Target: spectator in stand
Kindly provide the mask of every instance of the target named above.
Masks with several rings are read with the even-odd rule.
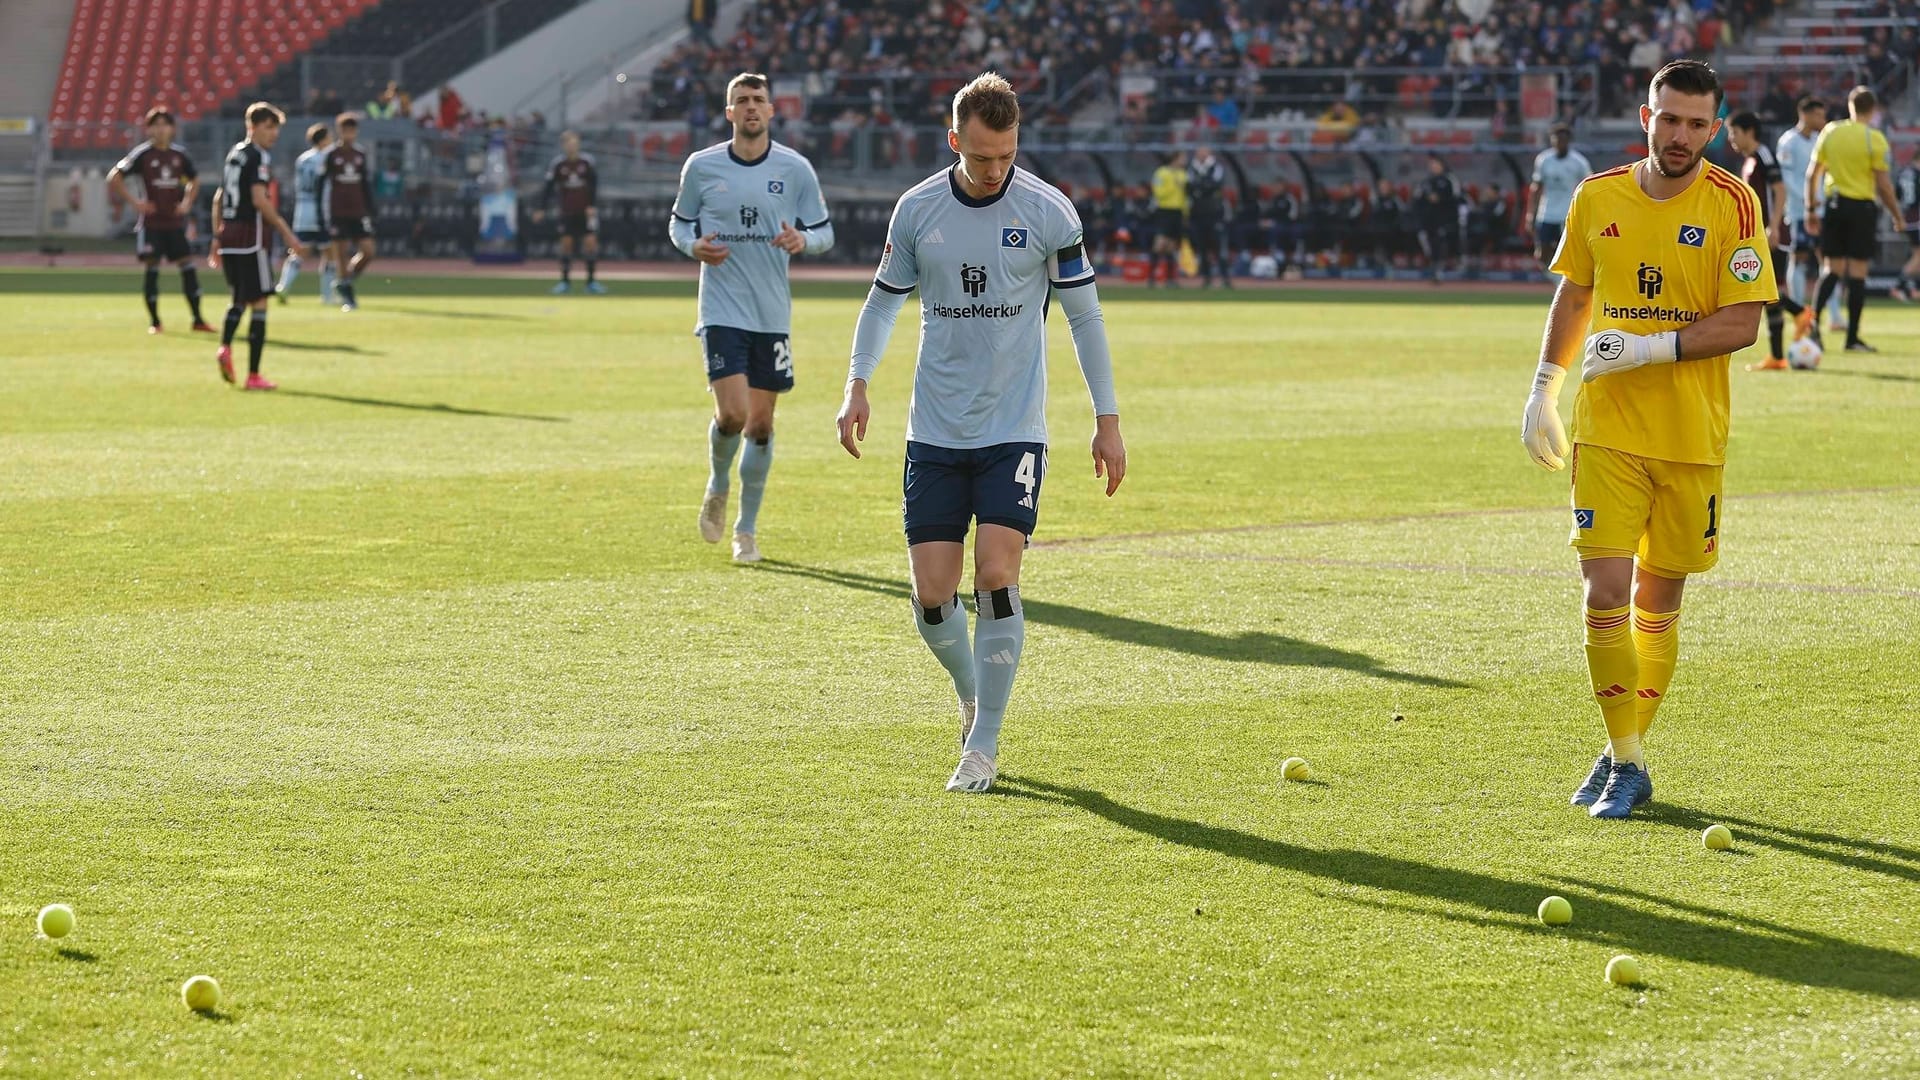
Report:
[[[1239,127],[1241,112],[1239,103],[1229,96],[1228,85],[1225,80],[1219,80],[1215,85],[1213,100],[1207,107],[1207,111],[1219,129],[1230,134]]]
[[[366,104],[364,111],[368,119],[393,119],[398,114],[400,92],[398,83],[390,80],[381,92]]]
[[[450,84],[444,82],[438,90],[438,104],[437,127],[444,131],[458,131],[463,126],[466,115],[465,102]]]

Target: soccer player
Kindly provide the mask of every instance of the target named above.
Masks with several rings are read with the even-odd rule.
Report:
[[[1203,145],[1196,150],[1187,168],[1187,186],[1191,237],[1204,288],[1210,288],[1216,268],[1224,288],[1232,288],[1231,278],[1222,254],[1221,224],[1224,216],[1223,203],[1226,175],[1224,167],[1209,147]]]
[[[1869,124],[1878,104],[1871,89],[1857,85],[1848,95],[1849,120],[1829,123],[1820,133],[1807,176],[1805,205],[1811,230],[1820,238],[1824,269],[1813,309],[1822,309],[1844,279],[1848,314],[1845,349],[1858,352],[1877,352],[1860,337],[1867,272],[1875,251],[1878,219],[1874,196],[1900,221],[1903,215],[1888,173],[1890,158],[1886,136]],[[1820,195],[1825,194],[1825,213],[1817,222],[1811,217]]]
[[[291,253],[301,252],[301,241],[280,215],[269,192],[270,151],[278,139],[285,115],[272,105],[259,101],[246,109],[247,138],[230,149],[224,161],[221,185],[213,198],[213,215],[220,231],[209,264],[224,271],[233,297],[224,322],[221,345],[215,358],[222,378],[229,383],[235,382],[231,345],[243,313],[250,308],[248,377],[243,389],[266,391],[277,387],[259,373],[267,332],[267,303],[275,289],[268,249],[268,227],[279,235]]]
[[[1429,176],[1422,182],[1416,202],[1419,221],[1418,239],[1435,283],[1441,280],[1443,261],[1448,250],[1456,251],[1463,264],[1466,256],[1462,224],[1465,201],[1459,185],[1443,158],[1436,154],[1429,157]]]
[[[579,135],[569,130],[561,136],[562,152],[551,162],[545,181],[544,200],[549,207],[558,191],[561,208],[560,231],[560,281],[551,292],[564,295],[571,290],[571,261],[577,244],[585,255],[586,289],[591,294],[603,294],[606,290],[596,279],[598,243],[597,232],[597,173],[592,158],[581,153]],[[535,213],[536,223],[545,217],[545,208]]]
[[[366,154],[356,145],[358,118],[352,113],[342,113],[335,119],[340,141],[324,155],[320,201],[332,247],[332,259],[339,275],[334,288],[345,312],[357,310],[355,282],[374,258],[374,210],[369,163]],[[347,254],[350,245],[356,249],[350,261]]]
[[[1784,217],[1791,235],[1792,265],[1787,276],[1788,296],[1803,304],[1811,299],[1818,268],[1817,243],[1805,224],[1810,216],[1806,208],[1806,176],[1812,162],[1814,144],[1826,121],[1827,109],[1821,100],[1804,94],[1797,102],[1798,124],[1782,133],[1776,144],[1776,157],[1785,189]]]
[[[154,107],[144,116],[147,140],[139,144],[108,172],[108,186],[118,197],[132,204],[140,216],[136,232],[136,255],[145,264],[143,295],[150,319],[149,334],[161,334],[163,327],[158,311],[160,262],[168,260],[179,268],[182,289],[193,315],[192,330],[211,333],[215,330],[202,318],[200,286],[187,239],[186,222],[198,193],[197,171],[190,158],[172,143],[175,132],[175,118],[165,107]],[[131,199],[124,183],[127,176],[137,176],[142,184],[141,199]]]
[[[1189,203],[1184,153],[1176,151],[1166,156],[1162,165],[1154,170],[1151,181],[1154,231],[1147,280],[1148,288],[1153,286],[1155,268],[1164,260],[1166,270],[1165,283],[1170,288],[1178,288],[1178,250],[1186,235],[1186,220]]]
[[[1920,149],[1916,149],[1893,183],[1903,212],[1899,220],[1902,232],[1910,247],[1910,254],[1891,293],[1898,299],[1909,302],[1920,300]]]
[[[1571,148],[1572,134],[1570,127],[1559,125],[1552,129],[1550,148],[1542,151],[1534,158],[1525,220],[1533,235],[1533,252],[1543,269],[1551,264],[1558,247],[1574,191],[1582,180],[1593,172],[1590,161],[1581,153]]]
[[[1789,259],[1784,219],[1785,188],[1778,163],[1761,132],[1759,117],[1749,110],[1731,116],[1727,123],[1729,145],[1744,157],[1742,176],[1755,193],[1766,230],[1777,291],[1784,287]],[[1761,363],[1748,365],[1748,370],[1786,370],[1784,325],[1786,316],[1792,316],[1796,323],[1796,337],[1803,336],[1810,328],[1814,313],[1783,293],[1766,310],[1770,347],[1769,359]]]
[[[986,792],[997,776],[998,739],[1025,640],[1018,571],[1034,526],[1047,467],[1045,316],[1052,299],[1061,303],[1096,414],[1091,450],[1095,477],[1104,476],[1109,497],[1119,488],[1127,469],[1105,330],[1078,216],[1069,200],[1052,185],[1017,169],[1019,103],[1009,83],[989,72],[960,89],[954,99],[949,144],[960,161],[906,192],[896,204],[876,278],[856,325],[848,380],[837,422],[841,445],[858,459],[871,415],[866,391],[907,293],[920,290],[921,336],[906,438],[904,518],[918,631],[951,677],[960,704],[962,754],[947,791]],[[976,522],[973,588],[978,622],[971,646],[959,596],[967,532]]]
[[[1657,71],[1639,116],[1649,144],[1647,158],[1590,176],[1576,191],[1552,270],[1560,276],[1522,429],[1523,444],[1537,464],[1558,471],[1572,458],[1572,538],[1585,584],[1585,645],[1593,696],[1604,717],[1608,743],[1572,800],[1598,818],[1622,818],[1653,795],[1642,744],[1675,669],[1681,600],[1686,578],[1715,566],[1722,510],[1721,481],[1728,431],[1730,354],[1755,342],[1763,306],[1776,299],[1763,217],[1752,189],[1702,156],[1721,128],[1722,86],[1710,66],[1680,59]],[[1577,360],[1583,363],[1574,411],[1571,456],[1556,406],[1562,380]]]
[[[304,246],[318,252],[322,303],[330,302],[333,296],[333,262],[327,236],[321,226],[321,190],[326,156],[332,142],[332,133],[324,123],[315,123],[306,131],[310,147],[295,160],[295,194],[293,228]],[[303,263],[297,250],[290,250],[283,265],[276,292],[280,301],[285,304]]]
[[[733,139],[692,153],[684,165],[668,231],[676,248],[701,263],[696,333],[702,340],[715,414],[709,428],[710,474],[698,521],[701,538],[713,544],[722,539],[734,454],[740,455],[741,500],[731,545],[735,562],[758,563],[757,519],[773,457],[774,414],[778,398],[794,386],[788,270],[792,256],[821,254],[833,247],[834,234],[815,170],[802,154],[771,139],[770,83],[764,74],[741,73],[728,82],[725,114],[733,128]]]

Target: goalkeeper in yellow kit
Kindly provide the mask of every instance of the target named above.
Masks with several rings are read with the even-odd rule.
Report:
[[[1576,191],[1552,269],[1561,279],[1548,317],[1541,358],[1523,420],[1523,442],[1535,462],[1552,471],[1572,464],[1573,539],[1585,584],[1586,650],[1594,697],[1604,718],[1609,744],[1571,801],[1600,818],[1623,818],[1653,794],[1641,744],[1674,672],[1681,600],[1686,577],[1715,566],[1722,513],[1721,481],[1728,431],[1730,354],[1755,342],[1765,304],[1777,300],[1766,225],[1752,190],[1738,177],[1704,160],[1703,153],[1722,125],[1717,118],[1724,93],[1710,66],[1682,59],[1656,72],[1640,116],[1648,141],[1647,158],[1588,177]],[[1556,409],[1560,385],[1577,360],[1581,367],[1570,448]]]

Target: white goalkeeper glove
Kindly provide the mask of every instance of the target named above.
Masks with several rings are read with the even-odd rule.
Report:
[[[1590,382],[1602,376],[1652,364],[1675,362],[1678,358],[1677,330],[1647,335],[1636,335],[1617,330],[1604,330],[1590,336],[1585,343],[1582,382]]]
[[[1523,414],[1522,441],[1530,457],[1542,467],[1552,472],[1561,470],[1570,451],[1569,443],[1558,411],[1558,398],[1567,370],[1547,360],[1542,360],[1535,376],[1534,387]]]

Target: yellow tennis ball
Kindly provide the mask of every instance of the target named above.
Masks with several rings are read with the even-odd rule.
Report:
[[[1285,780],[1303,781],[1311,778],[1311,768],[1305,759],[1298,757],[1291,757],[1286,759],[1282,766],[1283,776]]]
[[[1637,960],[1632,956],[1623,954],[1613,957],[1606,966],[1605,977],[1612,985],[1629,986],[1640,984],[1640,972]]]
[[[1715,851],[1728,849],[1733,841],[1732,833],[1726,826],[1719,824],[1714,824],[1707,827],[1702,834],[1702,843],[1706,849]]]
[[[1567,925],[1573,920],[1573,910],[1570,903],[1566,898],[1553,894],[1544,899],[1540,904],[1538,910],[1538,918],[1544,924],[1551,926]]]
[[[197,975],[188,979],[183,985],[181,993],[183,1002],[189,1009],[198,1012],[210,1012],[218,1007],[220,999],[220,991],[218,983],[212,976]]]
[[[38,913],[38,927],[40,932],[50,939],[65,938],[75,927],[75,915],[69,906],[57,903],[48,905]]]

